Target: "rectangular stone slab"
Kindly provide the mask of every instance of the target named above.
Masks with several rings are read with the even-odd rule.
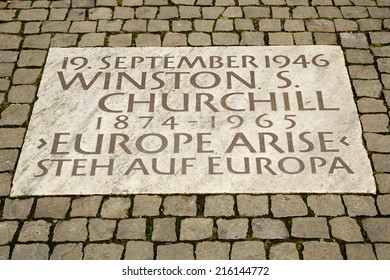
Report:
[[[54,48],[50,49],[33,112],[13,183],[11,196],[44,195],[132,194],[146,193],[163,194],[190,193],[375,193],[375,185],[369,159],[363,145],[361,128],[341,48],[336,46],[277,46],[271,47],[133,48]]]

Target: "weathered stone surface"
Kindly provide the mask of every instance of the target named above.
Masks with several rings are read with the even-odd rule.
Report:
[[[343,258],[341,254],[339,245],[337,243],[331,242],[330,242],[329,242],[307,241],[309,242],[303,242],[303,258],[306,260],[342,260]]]
[[[10,247],[8,246],[0,246],[0,260],[7,260],[9,259],[10,251]]]
[[[37,205],[35,210],[34,217],[39,218],[48,218],[63,219],[67,213],[70,206],[70,198],[64,197],[46,197],[44,198],[39,198],[37,202]]]
[[[50,230],[51,224],[46,221],[42,220],[37,220],[39,221],[28,221],[24,222],[23,226],[19,234],[18,240],[19,242],[40,241],[48,241],[49,237]]]
[[[211,238],[213,233],[213,220],[209,218],[187,218],[181,221],[180,236],[180,240],[201,240]]]
[[[267,239],[285,239],[289,237],[289,234],[285,225],[282,220],[271,219],[265,218],[263,219],[253,219],[252,222],[252,226],[253,236],[254,238]]]
[[[37,87],[34,85],[21,85],[17,86],[12,86],[8,94],[8,101],[11,103],[32,103],[34,100],[36,95]],[[16,140],[19,138],[15,136]],[[23,137],[24,139],[24,135],[23,133]]]
[[[66,244],[59,244],[55,246],[52,254],[50,257],[51,260],[81,260],[83,256],[82,248],[82,244],[80,243],[68,243]]]
[[[229,260],[230,244],[227,242],[221,242],[217,241],[213,242],[208,241],[204,241],[196,244],[196,249],[195,253],[197,261],[198,260]]]
[[[248,229],[248,219],[241,218],[237,219],[228,220],[224,219],[217,219],[218,235],[219,239],[243,239],[246,237]]]
[[[88,224],[89,238],[90,241],[94,241],[109,240],[113,237],[114,231],[116,228],[116,221],[114,220],[102,219],[90,219]]]
[[[387,109],[383,101],[384,100],[379,100],[371,98],[360,98],[357,103],[359,112],[364,113],[372,113],[387,112]]]
[[[154,244],[150,242],[138,241],[128,241],[126,245],[124,260],[153,260],[154,256],[153,245]]]
[[[1,173],[0,176],[0,196],[8,196],[10,192],[11,186],[11,182],[12,178],[11,174],[7,173]]]
[[[118,226],[118,230],[116,236],[117,239],[139,239],[144,240],[146,237],[146,219],[140,218],[138,219],[128,219],[119,221]]]
[[[299,257],[298,252],[294,243],[290,243],[286,242],[287,243],[283,243],[273,244],[270,249],[270,260],[299,260]]]
[[[217,195],[213,196],[206,196],[205,203],[205,208],[204,212],[205,216],[232,216],[235,214],[234,211],[234,201],[233,196],[229,195]]]
[[[366,141],[368,150],[375,152],[382,152],[386,153],[390,152],[390,136],[373,133],[366,133],[365,132],[364,137]]]
[[[48,258],[49,249],[48,245],[44,244],[33,244],[23,245],[17,244],[14,249],[12,253],[11,259],[14,260],[47,260]]]
[[[268,204],[268,197],[266,196],[262,196],[242,195],[238,195],[237,197],[238,211],[239,215],[242,216],[258,216],[267,215],[269,211]]]
[[[307,199],[307,203],[310,208],[311,208],[316,216],[336,216],[343,215],[345,212],[344,207],[342,203],[341,196],[337,195],[310,195]]]
[[[331,220],[330,221],[331,230],[332,234],[333,237],[339,239],[349,242],[355,242],[364,241],[363,237],[362,236],[361,230],[359,226],[355,220],[349,217],[339,217]]]
[[[295,237],[310,238],[328,238],[330,237],[326,219],[324,218],[318,218],[309,217],[305,218],[293,218],[292,222],[292,226],[291,235]]]
[[[14,149],[9,149],[7,150],[0,150],[0,171],[7,171],[14,170],[14,169],[18,155],[18,150]]]
[[[306,204],[304,202],[300,196],[296,195],[276,195],[271,197],[271,210],[275,218],[276,217],[301,216],[305,216],[308,212]]]
[[[9,243],[13,240],[14,235],[18,227],[18,222],[16,221],[4,221],[0,222],[0,245],[5,245]]]
[[[0,34],[0,49],[4,50],[17,49],[18,49],[21,41],[22,41],[22,37],[16,35]]]
[[[390,240],[390,219],[388,218],[368,218],[363,220],[363,227],[367,234],[371,242],[389,242]]]
[[[22,125],[27,121],[29,114],[30,110],[30,106],[26,104],[10,104],[1,114],[0,125]],[[30,72],[28,71],[25,73],[27,74]]]
[[[83,218],[76,218],[78,219],[66,220],[62,220],[57,223],[54,229],[53,241],[55,242],[72,241],[84,241],[86,240],[88,235],[87,228],[87,219]]]
[[[379,211],[382,215],[390,215],[390,195],[378,195],[377,198],[377,203]]]
[[[379,192],[382,193],[390,193],[390,174],[376,174],[375,176],[378,186]]]
[[[374,216],[378,213],[377,212],[375,205],[375,201],[373,197],[369,196],[346,195],[345,195],[343,197],[345,203],[347,207],[348,214],[353,217],[356,216]]]
[[[182,216],[196,216],[197,207],[196,202],[196,196],[167,196],[164,200],[163,206],[165,215]]]
[[[388,132],[388,128],[389,118],[386,114],[365,114],[360,117],[362,124],[364,133],[365,132]],[[377,171],[381,171],[382,170],[376,169]]]
[[[373,98],[379,97],[381,93],[382,87],[381,83],[377,80],[353,80],[353,84],[357,95],[360,96],[375,97]]]
[[[193,246],[192,244],[182,243],[178,243],[180,244],[162,245],[157,246],[157,255],[156,259],[159,260],[193,260],[194,258]]]
[[[85,197],[80,197],[73,200],[72,203],[70,215],[72,217],[96,217],[99,208],[102,200],[102,196],[89,196]]]
[[[126,218],[128,215],[128,211],[131,205],[131,202],[129,198],[121,197],[110,197],[109,199],[103,202],[103,205],[101,211],[101,216],[104,218]]]
[[[390,260],[390,244],[375,244],[375,248],[376,254],[378,260]]]
[[[29,215],[34,201],[35,200],[31,198],[29,199],[6,199],[4,205],[2,218],[5,219],[26,219]]]
[[[373,246],[370,244],[346,244],[346,251],[347,259],[350,260],[376,260],[376,258],[373,250]]]
[[[123,245],[111,243],[109,244],[87,244],[84,250],[85,250],[84,257],[85,260],[117,260],[121,259],[124,248]]]
[[[153,231],[152,240],[155,241],[165,241],[167,242],[172,241],[172,242],[177,240],[176,229],[176,219],[174,218],[155,218],[153,221]]]
[[[264,243],[259,241],[241,241],[233,243],[231,253],[231,259],[234,260],[264,260],[266,259],[264,247]]]
[[[134,203],[132,215],[135,216],[158,216],[160,212],[160,210],[162,199],[160,196],[136,195],[134,199]]]

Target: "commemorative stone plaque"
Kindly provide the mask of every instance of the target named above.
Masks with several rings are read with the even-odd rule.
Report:
[[[369,160],[362,141],[362,133],[342,52],[339,46],[293,46],[286,47],[129,48],[54,48],[50,50],[12,188],[11,196],[84,194],[201,193],[372,193],[376,189]]]

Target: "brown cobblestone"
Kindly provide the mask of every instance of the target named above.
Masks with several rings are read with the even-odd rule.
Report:
[[[276,217],[280,217],[299,216],[303,216],[307,215],[308,211],[306,206],[304,202],[300,196],[296,195],[276,195],[271,197],[271,210],[275,218]]]
[[[379,260],[390,260],[390,244],[375,244],[375,249],[378,261]]]
[[[122,253],[124,249],[123,245],[111,243],[109,244],[87,244],[85,248],[85,252],[84,259],[87,260],[117,260],[121,259]]]
[[[212,237],[213,231],[213,220],[209,218],[188,218],[181,221],[180,238],[180,240],[199,240],[208,239]]]
[[[360,228],[355,220],[349,217],[339,217],[331,220],[330,221],[331,230],[332,234],[333,237],[339,239],[349,242],[355,242],[364,241],[361,232]]]
[[[52,254],[50,258],[52,260],[81,260],[83,256],[82,248],[82,244],[80,243],[68,243],[66,244],[59,244],[55,246]]]
[[[164,213],[165,215],[186,216],[196,216],[196,196],[185,196],[179,195],[181,196],[169,196],[164,199],[164,203],[163,205],[164,209]]]
[[[135,216],[158,216],[160,212],[160,210],[162,199],[160,196],[141,195],[137,195],[134,199],[134,205],[132,215]]]
[[[114,220],[100,219],[90,219],[88,224],[89,238],[90,241],[94,241],[109,240],[113,238],[114,231],[116,227],[116,221]]]
[[[27,219],[30,213],[34,200],[33,198],[25,199],[11,199],[7,198],[5,201],[2,218],[5,219]]]
[[[117,239],[126,239],[145,240],[146,238],[146,219],[142,218],[138,218],[140,219],[127,219],[119,221],[118,226],[118,230],[116,236]]]
[[[347,259],[350,260],[376,260],[376,258],[371,244],[346,244],[346,251]]]
[[[375,201],[373,197],[369,196],[348,195],[344,195],[343,198],[347,208],[348,213],[351,217],[358,216],[375,216],[377,213],[375,206]]]
[[[221,242],[217,241],[213,242],[208,241],[204,241],[196,244],[196,250],[195,252],[197,261],[198,260],[229,260],[230,244],[227,242]]]
[[[252,228],[253,236],[254,238],[265,239],[285,239],[289,237],[289,234],[285,225],[283,221],[275,219],[263,218],[265,219],[253,219],[252,222]]]
[[[377,203],[379,211],[382,215],[390,215],[390,195],[380,195],[378,196],[377,197]]]
[[[87,219],[83,218],[76,218],[78,219],[66,220],[62,220],[57,223],[54,229],[53,241],[55,242],[72,241],[86,241],[88,233],[87,230]]]
[[[180,244],[162,245],[157,246],[157,260],[192,260],[194,259],[193,246],[192,244],[182,243],[178,243]]]
[[[11,186],[11,178],[12,178],[11,174],[7,173],[0,173],[0,196],[8,196],[10,192]]]
[[[39,218],[46,218],[63,219],[68,211],[68,210],[70,206],[70,198],[64,197],[46,197],[42,198],[37,199],[37,205],[35,210],[34,217]]]
[[[0,128],[0,148],[20,148],[22,145],[26,129],[24,128]]]
[[[155,218],[153,221],[153,231],[152,240],[155,241],[160,241],[173,242],[177,240],[176,231],[176,219],[174,218]]]
[[[11,259],[14,260],[46,260],[48,259],[49,249],[48,245],[44,244],[31,244],[23,245],[17,244],[14,249],[12,253]]]
[[[231,253],[231,259],[234,260],[264,260],[266,259],[264,247],[264,243],[259,241],[241,241],[233,243]]]
[[[13,240],[14,236],[15,233],[18,227],[18,222],[16,221],[1,221],[0,224],[0,245],[5,245],[9,243]]]
[[[70,215],[72,217],[96,217],[99,208],[102,200],[102,196],[89,196],[85,197],[80,197],[73,200],[72,203]]]
[[[23,226],[20,232],[18,239],[19,242],[40,241],[44,241],[42,242],[48,241],[49,237],[50,230],[51,224],[46,221],[42,220],[37,220],[39,221],[28,221],[24,222]]]
[[[127,260],[153,260],[154,253],[153,250],[153,243],[149,242],[139,241],[130,241],[126,243],[125,255],[124,259]]]
[[[390,174],[376,174],[375,176],[378,186],[379,192],[382,193],[390,193]]]
[[[363,227],[367,233],[368,237],[369,238],[371,242],[389,242],[390,240],[390,219],[388,218],[367,218],[362,221],[363,225]]]
[[[101,211],[101,216],[104,218],[126,218],[128,215],[128,209],[130,208],[131,204],[131,203],[130,199],[126,198],[116,197],[112,197],[107,200],[103,202],[102,210]]]
[[[0,172],[9,171],[14,170],[14,169],[19,152],[18,150],[14,149],[9,149],[7,150],[0,150]]]
[[[303,258],[306,260],[342,260],[343,258],[341,254],[339,245],[337,243],[333,242],[324,242],[312,241],[302,242],[303,246]]]
[[[270,251],[270,259],[273,260],[299,260],[299,256],[298,252],[294,243],[289,243],[285,242],[287,243],[280,243],[272,245]]]
[[[293,218],[292,220],[292,224],[291,235],[295,237],[310,238],[328,238],[330,237],[326,219],[322,218],[307,217],[305,218]]]

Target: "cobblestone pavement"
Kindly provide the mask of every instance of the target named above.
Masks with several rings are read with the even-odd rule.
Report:
[[[141,0],[111,0],[5,1],[0,2],[0,255],[0,259],[292,259],[390,259],[390,145],[389,122],[390,86],[390,0]],[[9,198],[11,183],[49,47],[127,46],[131,47],[150,46],[268,45],[341,45],[345,54],[367,147],[376,176],[377,195],[315,195],[311,194],[291,195],[164,195],[36,197]]]

